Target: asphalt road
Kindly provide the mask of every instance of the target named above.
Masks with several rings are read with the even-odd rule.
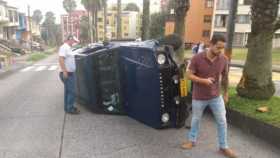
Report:
[[[47,59],[39,62],[31,67],[28,67],[4,78],[0,78],[0,158],[202,158],[206,157],[211,158],[223,158],[216,152],[217,148],[216,131],[214,121],[210,115],[205,115],[202,124],[201,131],[197,147],[192,150],[188,151],[180,149],[181,142],[185,140],[187,129],[178,129],[156,130],[146,126],[132,119],[125,116],[99,115],[92,113],[81,105],[81,115],[66,115],[63,110],[63,87],[58,77],[56,56],[52,56]],[[235,127],[229,126],[229,141],[230,145],[238,154],[240,158],[279,158],[280,150],[255,137],[243,133]]]

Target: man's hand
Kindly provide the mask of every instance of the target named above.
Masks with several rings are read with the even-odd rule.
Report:
[[[208,77],[210,78],[203,79],[202,82],[204,84],[208,86],[211,86],[215,81],[216,80],[212,77]]]
[[[68,72],[67,71],[63,71],[63,75],[64,79],[67,79],[68,77]]]
[[[228,93],[229,92],[225,92],[223,95],[223,97],[225,105],[227,104],[229,100]]]

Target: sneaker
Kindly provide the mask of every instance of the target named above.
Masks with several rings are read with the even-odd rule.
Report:
[[[222,149],[220,147],[219,152],[219,153],[225,156],[225,157],[232,158],[237,158],[237,155],[233,152],[234,151],[228,148]]]
[[[187,141],[188,142],[184,142],[181,146],[182,149],[190,150],[191,149],[195,146],[195,142]]]

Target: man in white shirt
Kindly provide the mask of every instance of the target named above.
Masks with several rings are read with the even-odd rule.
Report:
[[[59,58],[60,72],[59,74],[60,78],[64,84],[64,109],[66,113],[75,114],[79,114],[80,111],[74,106],[75,100],[75,72],[76,68],[74,54],[71,48],[72,47],[74,43],[78,43],[79,42],[75,36],[69,35],[64,43],[59,49]]]

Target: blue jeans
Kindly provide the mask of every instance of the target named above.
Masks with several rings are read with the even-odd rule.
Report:
[[[59,75],[61,80],[64,84],[64,108],[65,112],[72,112],[74,111],[75,95],[75,73],[68,73],[68,77],[66,78],[64,78],[63,74],[61,71]]]
[[[192,119],[190,132],[188,133],[188,137],[189,141],[194,142],[198,141],[197,140],[198,134],[199,133],[200,123],[204,109],[208,106],[209,106],[214,115],[216,121],[218,134],[219,147],[223,149],[228,148],[227,139],[227,129],[226,112],[224,103],[223,98],[220,96],[209,100],[193,100],[192,103]]]

